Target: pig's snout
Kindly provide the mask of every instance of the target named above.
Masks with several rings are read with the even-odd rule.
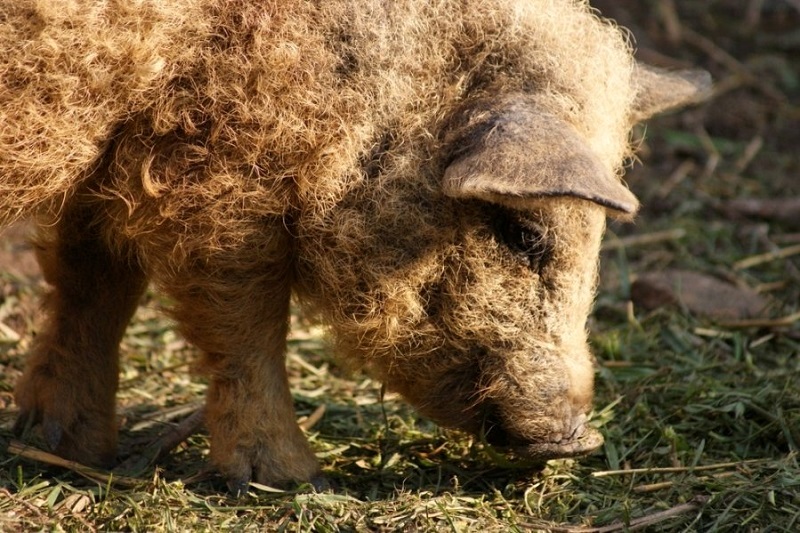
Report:
[[[602,446],[604,439],[601,433],[588,425],[586,415],[581,414],[573,417],[565,427],[565,431],[560,433],[553,433],[541,439],[527,439],[508,429],[498,421],[493,421],[487,417],[482,432],[484,440],[493,446],[505,449],[531,460],[544,461],[555,459],[576,457],[589,454]]]
[[[580,433],[573,438],[567,439],[557,442],[543,442],[531,443],[514,446],[514,451],[530,459],[546,461],[552,459],[576,457],[587,455],[599,448],[603,444],[604,440],[603,436],[596,429],[586,426],[582,426]]]

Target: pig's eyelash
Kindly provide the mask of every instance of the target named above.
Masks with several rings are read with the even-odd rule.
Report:
[[[493,219],[494,230],[496,238],[512,252],[516,258],[532,269],[539,270],[549,259],[552,253],[552,248],[545,229],[534,221],[521,218],[511,213],[505,212],[500,214]]]

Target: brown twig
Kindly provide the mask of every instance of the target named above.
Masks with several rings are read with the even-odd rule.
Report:
[[[633,491],[637,493],[648,493],[670,488],[677,482],[673,480],[669,480],[667,481],[640,485],[633,487]],[[707,476],[703,476],[696,479],[697,482],[716,480],[727,478],[736,474],[736,472],[732,472],[723,472]]]
[[[719,326],[731,329],[750,328],[778,328],[791,326],[800,321],[800,312],[786,316],[772,319],[766,318],[745,319],[741,320],[718,322]]]
[[[9,444],[8,449],[8,453],[17,455],[21,457],[70,470],[92,481],[104,484],[109,484],[126,488],[133,488],[147,483],[146,480],[130,477],[117,475],[113,473],[93,468],[74,461],[67,460],[52,454],[24,444],[13,439]]]
[[[298,424],[303,431],[308,431],[314,427],[322,418],[326,410],[326,404],[320,404],[312,413],[303,419],[299,420]]]
[[[744,22],[744,26],[749,32],[754,30],[760,23],[764,0],[750,0],[745,11]]]
[[[735,170],[740,173],[744,171],[750,164],[763,147],[764,145],[764,139],[762,135],[757,135],[748,143],[740,157],[735,161]]]
[[[781,92],[770,84],[764,81],[754,74],[744,65],[726,51],[716,45],[713,41],[689,28],[684,25],[681,32],[684,41],[702,51],[711,58],[726,67],[733,72],[745,82],[761,91],[764,95],[781,104],[788,104],[788,98]]]
[[[645,468],[603,471],[593,472],[591,477],[603,477],[621,475],[672,473],[696,472],[736,467],[751,464],[762,463],[767,461],[767,459],[753,459],[744,461],[723,463],[719,463],[710,465],[679,467]]]
[[[685,514],[697,511],[708,501],[709,497],[702,495],[697,495],[689,502],[678,505],[669,509],[634,519],[628,522],[616,521],[606,526],[595,527],[573,526],[548,526],[547,529],[555,533],[614,533],[620,531],[635,531],[644,529]],[[533,524],[521,524],[525,526],[535,528],[539,526]]]
[[[181,405],[166,409],[162,409],[157,412],[147,416],[132,424],[128,429],[133,432],[145,430],[155,426],[164,425],[188,415],[190,417],[198,411],[202,411],[203,402],[192,402],[192,403]]]
[[[787,198],[739,198],[719,203],[719,208],[730,216],[741,217],[755,217],[768,220],[776,220],[797,223],[800,218],[800,197],[791,197]],[[773,236],[774,240],[779,236]]]
[[[691,160],[685,160],[677,167],[657,190],[656,195],[658,198],[663,199],[667,197],[679,184],[685,180],[689,173],[695,170],[696,164]]]
[[[616,238],[612,237],[612,239],[604,242],[602,246],[602,251],[608,251],[637,246],[646,245],[667,241],[675,241],[679,240],[685,236],[686,231],[682,229],[675,229],[645,234],[633,235],[628,237],[620,238]]]
[[[11,493],[8,489],[0,488],[0,496],[9,500],[24,507],[34,514],[38,517],[43,517],[45,514],[41,509],[34,505],[28,502],[23,499],[18,497]]]
[[[791,257],[791,256],[800,254],[800,244],[757,255],[736,262],[732,265],[734,270],[742,270],[770,262]]]
[[[118,468],[124,471],[137,471],[160,460],[201,428],[204,418],[204,409],[200,408],[195,410],[181,422],[172,426],[161,434],[145,448],[143,452],[128,457]]]
[[[157,451],[154,460],[158,460],[174,449],[181,443],[188,439],[191,435],[199,431],[203,424],[204,420],[204,409],[198,409],[181,422],[161,435],[151,448]]]
[[[667,39],[673,44],[678,44],[681,40],[683,26],[680,21],[674,1],[675,0],[661,0],[656,6],[658,14],[663,22],[666,31]]]

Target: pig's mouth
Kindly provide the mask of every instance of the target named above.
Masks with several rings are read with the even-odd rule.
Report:
[[[513,452],[532,460],[545,461],[552,459],[559,459],[584,456],[598,449],[603,444],[604,440],[603,436],[597,430],[587,427],[580,436],[570,440],[565,440],[558,442],[541,442],[512,445]]]
[[[495,447],[506,450],[530,460],[542,462],[553,459],[563,459],[587,455],[596,450],[603,444],[604,438],[600,432],[586,424],[586,416],[580,416],[574,421],[573,428],[570,434],[549,440],[529,440],[510,433],[498,424],[489,426],[485,424],[481,434],[482,438],[489,444]]]

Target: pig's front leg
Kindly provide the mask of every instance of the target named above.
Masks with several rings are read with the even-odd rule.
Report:
[[[282,486],[288,483],[309,481],[316,486],[323,484],[316,458],[297,424],[282,354],[276,357],[272,354],[234,355],[211,354],[208,358],[213,377],[208,391],[206,411],[206,423],[211,435],[211,461],[226,479],[231,492],[238,494],[245,493],[250,480],[268,485]]]
[[[243,253],[239,258],[228,257],[223,264],[206,263],[202,271],[185,272],[171,280],[165,287],[178,301],[175,313],[187,338],[205,352],[205,369],[211,377],[205,414],[206,423],[211,436],[211,462],[226,479],[233,493],[242,493],[250,480],[269,485],[280,485],[292,482],[321,482],[317,460],[297,423],[285,367],[285,348],[289,314],[290,287],[287,262],[264,263]]]
[[[146,284],[146,279],[133,255],[123,257],[107,248],[92,220],[90,211],[71,205],[58,223],[39,235],[37,257],[45,278],[52,287],[43,304],[47,318],[33,344],[25,372],[16,385],[15,397],[21,411],[15,426],[16,433],[24,435],[30,427],[40,424],[45,441],[54,452],[64,457],[92,465],[111,466],[116,456],[117,426],[115,415],[115,398],[118,382],[118,345]]]

